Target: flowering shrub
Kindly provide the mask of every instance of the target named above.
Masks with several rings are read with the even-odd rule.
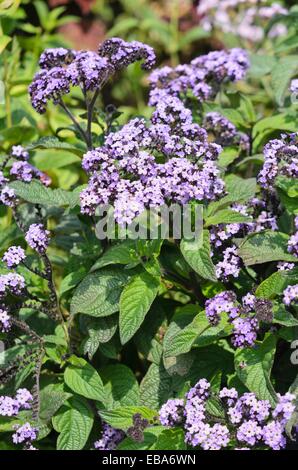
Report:
[[[189,63],[157,68],[154,49],[143,42],[111,38],[104,41],[96,52],[71,50],[63,47],[45,49],[40,56],[39,67],[28,88],[35,119],[48,119],[48,135],[8,137],[0,158],[1,243],[0,286],[0,338],[6,348],[0,355],[0,428],[5,448],[71,450],[188,449],[211,450],[283,450],[296,440],[297,416],[297,365],[291,356],[298,326],[298,153],[297,110],[289,95],[297,91],[296,68],[276,85],[275,56],[264,62],[264,84],[270,73],[275,77],[275,98],[266,96],[267,86],[254,97],[252,90],[263,66],[241,47],[212,51],[194,58]],[[124,70],[139,63],[147,75],[149,90],[147,113],[126,119],[114,106],[102,107],[101,94],[111,81],[115,84]],[[274,4],[270,7],[253,6],[252,30],[257,15],[268,21],[276,12],[288,17],[288,11]],[[199,11],[205,15],[205,27],[218,27],[219,17],[210,13],[216,2],[200,2]],[[164,220],[159,208],[180,209],[178,218],[164,230]],[[40,154],[48,151],[67,162],[53,171]],[[58,113],[64,125],[53,128],[52,113]],[[184,224],[188,213],[193,236],[186,236]],[[269,37],[289,30],[271,26]],[[67,181],[60,185],[66,165],[77,172],[65,173]],[[151,236],[149,220],[154,215],[155,237]],[[231,8],[235,2],[222,2],[220,8]],[[111,222],[115,231],[106,230]],[[182,219],[182,230],[176,230]]]

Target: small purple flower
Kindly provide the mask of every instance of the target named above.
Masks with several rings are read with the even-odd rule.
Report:
[[[34,175],[34,167],[25,161],[16,161],[18,162],[14,162],[12,166],[10,171],[10,175],[14,177],[18,180],[19,180],[30,183]]]
[[[18,414],[19,410],[18,402],[14,399],[10,397],[6,396],[0,396],[0,416],[15,416]]]
[[[298,258],[298,231],[293,235],[291,236],[288,242],[288,252],[292,254],[293,255]]]
[[[8,179],[4,177],[4,175],[2,171],[0,169],[0,187],[4,185],[4,184],[8,182]]]
[[[13,443],[17,444],[25,442],[25,443],[34,441],[37,437],[37,430],[36,428],[31,426],[30,423],[25,423],[24,425],[16,427],[16,430],[12,437]]]
[[[240,425],[237,431],[237,438],[240,442],[244,442],[247,444],[254,446],[262,437],[262,429],[255,420],[249,420],[244,422],[244,423]]]
[[[29,155],[28,151],[22,146],[20,145],[16,145],[11,147],[11,156],[19,160],[21,160],[25,161],[29,159]]]
[[[290,286],[288,286],[283,292],[283,300],[284,304],[288,306],[292,304],[297,304],[298,300],[298,284]]]
[[[0,331],[3,332],[8,332],[11,328],[11,320],[10,316],[7,311],[3,308],[0,308]]]
[[[125,434],[122,430],[115,429],[106,423],[103,423],[103,429],[101,439],[95,442],[94,445],[95,449],[100,450],[115,450],[118,444],[124,439],[125,435]]]
[[[2,190],[0,194],[0,202],[9,207],[13,207],[16,205],[17,199],[15,193],[13,189],[7,186],[5,186]]]
[[[25,287],[25,281],[24,277],[16,273],[9,273],[4,275],[0,275],[0,297],[6,296],[7,292],[10,292],[15,295],[20,295],[24,289]]]
[[[33,397],[32,395],[27,389],[23,388],[24,389],[19,389],[17,390],[15,399],[18,403],[19,407],[22,409],[30,409],[32,405]]]
[[[233,329],[232,342],[235,347],[240,348],[251,347],[254,345],[257,338],[257,334],[259,327],[259,323],[256,318],[252,317],[243,318],[239,317],[240,318],[236,318],[232,321]]]
[[[225,291],[218,294],[213,298],[206,301],[205,308],[206,315],[210,323],[215,326],[219,323],[221,313],[228,313],[230,318],[233,318],[239,314],[239,307],[236,306],[235,301],[236,303],[236,298],[235,294],[231,291]]]
[[[227,248],[223,253],[223,260],[216,264],[216,274],[217,278],[225,280],[230,276],[237,278],[239,276],[241,260],[239,258],[236,246],[232,246]]]
[[[171,427],[175,426],[179,424],[183,421],[184,401],[183,399],[169,399],[161,408],[159,414],[159,419],[162,425]]]
[[[8,268],[14,268],[20,264],[26,257],[24,249],[19,246],[11,246],[4,254],[2,259],[6,264]]]
[[[25,238],[27,242],[30,247],[38,252],[38,253],[43,254],[46,250],[48,246],[49,242],[49,238],[50,232],[44,228],[45,227],[41,224],[31,224],[26,234]]]

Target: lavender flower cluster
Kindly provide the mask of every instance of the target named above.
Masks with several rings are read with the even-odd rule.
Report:
[[[0,396],[0,416],[11,417],[17,417],[20,412],[24,410],[30,410],[33,402],[33,398],[31,394],[27,389],[23,388],[17,390],[15,397],[5,396]],[[27,423],[15,425],[15,431],[12,436],[12,440],[14,444],[23,444],[25,450],[36,450],[32,445],[32,441],[36,440],[38,432],[36,428],[32,426],[29,422],[25,422]]]
[[[247,392],[240,396],[235,388],[223,388],[216,394],[212,393],[210,384],[206,379],[202,379],[186,394],[185,399],[170,399],[160,408],[159,418],[162,425],[168,427],[182,426],[185,431],[185,442],[193,447],[205,450],[219,450],[236,445],[235,450],[249,450],[255,447],[276,450],[284,449],[287,443],[285,430],[286,424],[295,410],[295,395],[290,393],[283,395],[277,394],[277,403],[274,408],[268,400],[259,400],[254,393]],[[220,402],[226,421],[218,420],[212,413],[208,407],[208,400],[215,398]]]
[[[203,126],[207,131],[208,133],[212,133],[215,142],[223,147],[234,145],[238,145],[241,149],[247,151],[249,148],[249,139],[247,135],[239,132],[234,124],[228,119],[224,116],[217,112],[210,112],[205,115],[203,122]]]
[[[14,180],[19,180],[27,183],[31,182],[33,178],[37,179],[46,186],[50,186],[51,179],[44,173],[39,170],[28,162],[29,157],[29,153],[22,145],[16,145],[11,148],[10,154],[8,157],[0,167],[0,203],[9,207],[15,207],[18,201],[14,191],[7,183]],[[12,165],[6,178],[3,172],[9,160],[12,160]]]
[[[274,2],[272,3],[267,0],[201,0],[197,9],[198,14],[201,19],[200,23],[205,30],[210,31],[214,28],[224,32],[236,35],[253,43],[261,41],[264,37],[264,29],[275,15],[286,15],[288,10],[278,3]],[[287,34],[287,27],[280,23],[278,23],[270,28],[268,35],[272,38],[281,36]]]
[[[241,214],[244,216],[251,216],[251,222],[234,223],[226,224],[218,224],[211,227],[210,232],[210,240],[215,252],[217,251],[216,248],[223,247],[233,247],[233,238],[242,238],[250,233],[257,233],[269,229],[273,231],[278,230],[277,220],[278,210],[276,206],[275,200],[272,196],[269,198],[264,190],[259,197],[255,197],[249,200],[247,204],[233,204],[231,207],[232,210]],[[235,270],[234,277],[238,277],[239,271]]]
[[[41,69],[35,76],[29,88],[32,105],[38,113],[45,113],[48,102],[51,101],[55,104],[60,103],[63,96],[69,93],[72,86],[79,86],[82,90],[85,96],[87,92],[96,92],[100,90],[111,76],[117,71],[137,61],[143,60],[142,68],[147,69],[151,69],[155,62],[155,55],[153,49],[148,45],[135,41],[129,43],[119,38],[112,38],[106,40],[99,48],[98,52],[69,50],[64,48],[47,49],[41,55],[39,63]]]
[[[294,285],[292,285],[287,287],[283,292],[283,300],[284,304],[288,306],[293,305],[298,305],[298,284]]]
[[[117,445],[124,439],[125,435],[123,431],[115,429],[106,423],[103,423],[102,430],[102,434],[100,439],[94,443],[94,445],[95,449],[100,450],[108,450],[110,451],[116,449]]]
[[[31,408],[33,398],[30,392],[26,389],[18,389],[14,398],[7,396],[0,396],[0,416],[17,416],[21,410],[27,410]]]
[[[278,176],[286,176],[290,178],[298,178],[298,133],[293,133],[291,134],[282,134],[281,139],[275,139],[270,141],[264,148],[264,157],[265,159],[264,164],[258,176],[258,181],[261,187],[272,192],[275,180]]]
[[[233,345],[237,348],[251,347],[255,344],[259,327],[259,322],[254,313],[256,299],[253,294],[247,294],[242,300],[242,305],[238,303],[234,292],[230,291],[224,291],[207,300],[205,306],[205,311],[208,321],[212,326],[216,326],[220,321],[222,313],[228,314],[229,321],[233,327],[231,340]]]
[[[249,66],[249,62],[247,53],[243,49],[235,48],[228,51],[214,51],[193,60],[190,64],[180,65],[174,68],[166,66],[153,72],[150,77],[151,88],[149,105],[159,107],[161,103],[170,96],[185,101],[188,93],[192,93],[193,97],[200,102],[214,98],[219,90],[222,83],[233,82],[243,79]]]
[[[20,295],[23,291],[25,288],[25,280],[23,276],[14,272],[11,272],[7,274],[0,275],[0,300],[4,297],[9,293],[16,295]]]
[[[167,109],[157,111],[153,114],[151,126],[147,126],[143,119],[134,119],[117,131],[109,134],[106,139],[104,146],[90,151],[85,154],[82,166],[90,175],[88,187],[81,194],[81,209],[83,213],[93,214],[99,204],[114,204],[114,214],[116,221],[120,224],[128,224],[147,208],[160,206],[168,202],[177,202],[181,204],[185,204],[192,199],[199,200],[213,200],[223,193],[224,185],[215,162],[220,152],[220,146],[208,142],[207,133],[197,125],[193,123],[191,113],[184,108],[180,114],[180,100],[177,104],[172,102]],[[159,159],[155,158],[158,151]]]

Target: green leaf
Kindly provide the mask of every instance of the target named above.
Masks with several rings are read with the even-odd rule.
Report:
[[[49,206],[68,207],[72,208],[79,204],[79,195],[82,188],[77,188],[73,191],[67,191],[60,189],[52,189],[48,188],[38,181],[34,180],[29,183],[25,183],[21,181],[14,181],[8,185],[14,189],[17,196],[26,201],[35,204],[39,204]]]
[[[73,355],[70,359],[72,364],[65,369],[64,375],[64,379],[69,388],[78,394],[90,399],[97,400],[103,402],[106,398],[102,380],[96,370],[82,358],[77,358]]]
[[[276,306],[274,306],[273,311],[274,315],[273,319],[273,323],[280,324],[284,326],[291,327],[293,327],[298,326],[298,320],[289,312],[283,304]]]
[[[3,51],[11,41],[13,39],[10,37],[2,34],[0,38],[0,55]]]
[[[282,294],[282,293],[288,285],[292,285],[298,282],[298,267],[291,270],[279,271],[274,273],[262,282],[258,287],[256,291],[256,296],[262,298],[271,299],[278,295]]]
[[[289,178],[280,176],[276,178],[275,182],[275,186],[282,190],[283,191],[291,198],[296,198],[298,195],[298,183],[297,178]]]
[[[277,53],[283,52],[298,48],[298,37],[296,33],[295,35],[287,37],[282,41],[281,41],[276,49],[275,49]]]
[[[205,346],[213,342],[221,337],[228,336],[231,332],[231,326],[228,322],[228,316],[223,314],[220,322],[217,326],[213,327],[209,323],[204,311],[202,311],[197,315],[195,316],[191,323],[181,329],[179,326],[179,316],[173,319],[165,336],[163,341],[164,353],[164,357],[168,357],[177,356],[181,354],[184,354],[190,351],[193,345],[200,346]]]
[[[168,398],[172,389],[172,379],[166,371],[163,365],[151,364],[147,372],[143,378],[140,385],[140,404],[158,410],[162,405]]]
[[[94,417],[86,401],[81,398],[75,397],[68,401],[69,403],[61,408],[57,415],[53,419],[53,425],[56,431],[60,433],[57,442],[57,450],[79,450],[83,449],[87,441],[93,426]]]
[[[76,287],[79,283],[85,276],[86,275],[86,271],[84,267],[80,267],[77,271],[69,273],[61,282],[59,292],[60,296]]]
[[[274,406],[276,402],[276,394],[270,380],[270,374],[274,359],[276,344],[276,338],[272,335],[268,335],[262,343],[257,343],[254,349],[249,348],[243,349],[238,349],[235,354],[235,368],[239,378],[250,391],[255,393],[259,399],[268,400]]]
[[[105,408],[110,409],[118,408],[122,406],[139,406],[139,386],[135,376],[131,370],[127,366],[120,364],[114,364],[105,368],[100,371],[103,380],[106,399],[105,402]]]
[[[272,71],[272,86],[275,98],[278,105],[283,105],[283,99],[284,95],[288,88],[290,79],[294,75],[298,68],[297,56],[293,55],[293,56],[282,57],[275,66]]]
[[[162,426],[156,426],[150,427],[145,429],[143,435],[145,439],[141,442],[137,442],[129,437],[125,438],[117,447],[117,451],[126,450],[136,451],[137,450],[146,450],[151,449],[153,445],[156,441],[159,434],[164,431],[165,428]]]
[[[142,272],[142,273],[133,277],[129,283],[124,289],[120,298],[120,307],[119,326],[121,343],[124,344],[128,342],[139,328],[144,320],[158,292],[159,286],[159,282],[147,272]]]
[[[117,329],[118,325],[118,315],[112,315],[110,316],[101,318],[87,317],[86,318],[88,337],[84,343],[84,354],[88,354],[89,359],[91,359],[98,349],[101,344],[109,342],[114,335]]]
[[[113,264],[126,264],[133,263],[138,261],[140,262],[139,258],[136,252],[136,242],[132,240],[126,240],[123,242],[113,246],[106,251],[96,262],[91,268],[91,272],[95,271],[105,266]]]
[[[126,407],[121,407],[110,411],[106,410],[99,410],[99,414],[105,422],[106,422],[111,426],[117,429],[127,430],[128,428],[132,426],[133,422],[133,416],[138,413],[143,417],[151,421],[157,416],[157,412],[148,408],[144,406],[124,406]]]
[[[96,317],[101,317],[111,315],[119,310],[119,300],[121,292],[129,277],[128,271],[121,270],[116,268],[104,268],[99,271],[87,275],[75,290],[71,303],[71,314],[84,313]]]
[[[269,74],[272,70],[274,66],[276,63],[276,58],[273,56],[262,55],[258,53],[259,54],[250,54],[250,63],[251,61],[250,67],[248,72],[250,76],[258,78],[262,78],[265,75]]]
[[[254,178],[243,179],[237,176],[233,175],[229,175],[225,180],[226,184],[226,188],[228,195],[222,198],[218,201],[210,203],[208,210],[208,216],[212,215],[216,212],[227,207],[236,202],[245,202],[252,198],[255,194],[256,190],[256,179]]]
[[[62,390],[60,385],[50,384],[44,388],[40,392],[40,411],[39,416],[40,420],[46,422],[50,421],[53,416],[60,408],[72,395]]]
[[[247,216],[245,216],[238,212],[234,210],[230,209],[223,209],[218,211],[212,216],[208,217],[205,223],[205,226],[208,227],[212,225],[223,224],[243,223],[247,223],[252,222],[252,218]]]
[[[185,259],[194,271],[198,274],[205,279],[210,280],[216,282],[217,280],[215,272],[215,267],[212,261],[211,256],[211,252],[209,236],[209,231],[204,229],[203,234],[203,243],[201,243],[201,240],[188,241],[183,239],[180,244],[181,253]]]
[[[58,151],[67,151],[76,155],[81,158],[83,154],[85,149],[76,147],[75,146],[65,142],[61,142],[58,138],[51,136],[47,137],[43,137],[41,138],[37,141],[30,144],[26,147],[28,151],[32,150],[41,149],[52,149]]]
[[[156,450],[171,450],[182,451],[187,449],[185,441],[185,434],[183,429],[179,428],[172,429],[165,429],[158,437],[151,449]]]
[[[238,253],[243,260],[246,266],[264,263],[274,261],[290,261],[294,262],[298,260],[295,257],[288,253],[287,249],[288,235],[281,232],[267,231],[263,231],[265,232],[250,235],[242,242],[239,248]]]

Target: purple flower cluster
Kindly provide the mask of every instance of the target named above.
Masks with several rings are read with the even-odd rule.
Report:
[[[39,62],[41,69],[35,76],[29,88],[32,105],[40,114],[44,113],[48,102],[52,100],[54,104],[58,104],[64,95],[69,93],[72,86],[80,86],[84,94],[88,91],[95,91],[100,90],[108,79],[117,71],[137,61],[144,60],[142,67],[149,70],[155,63],[155,55],[153,49],[145,44],[135,41],[128,43],[119,38],[106,39],[97,52],[68,50],[63,48],[51,49],[47,49],[41,55]]]
[[[4,254],[2,260],[6,264],[8,268],[14,268],[20,264],[26,257],[25,252],[23,248],[19,246],[11,246]]]
[[[30,247],[34,250],[41,254],[43,254],[47,249],[49,242],[49,238],[50,232],[44,228],[45,227],[41,224],[31,224],[25,236],[25,239]]]
[[[0,332],[7,332],[10,330],[11,326],[11,320],[7,310],[6,310],[5,306],[1,305],[0,310]]]
[[[82,166],[90,175],[88,187],[81,194],[81,209],[83,213],[93,214],[99,204],[114,204],[114,217],[121,224],[129,223],[147,208],[160,206],[169,202],[184,204],[193,199],[201,201],[214,199],[223,193],[224,185],[215,162],[220,152],[220,147],[208,142],[207,133],[197,125],[193,123],[191,115],[187,117],[187,121],[173,110],[174,115],[167,114],[169,124],[163,124],[159,121],[148,127],[143,119],[134,119],[117,131],[109,134],[106,139],[104,146],[88,152],[84,156]],[[157,161],[156,157],[156,151],[160,155]],[[152,119],[157,119],[157,114]]]
[[[106,423],[103,423],[102,430],[102,434],[100,439],[94,443],[94,445],[95,449],[100,450],[112,450],[116,449],[117,445],[124,439],[125,435],[126,434],[122,431],[117,429],[115,429]]]
[[[7,274],[0,275],[0,298],[2,298],[9,292],[15,295],[20,295],[25,288],[25,281],[24,277],[16,273],[12,272]]]
[[[264,157],[265,159],[264,164],[258,176],[258,181],[261,187],[271,191],[277,176],[286,176],[292,178],[298,178],[298,133],[294,133],[287,135],[283,134],[280,139],[276,139],[269,141],[270,142],[264,146]]]
[[[279,262],[277,265],[278,270],[281,271],[287,271],[292,269],[296,266],[295,265],[294,263],[283,262]]]
[[[9,172],[9,179],[3,175],[3,171],[0,171],[0,203],[9,207],[15,207],[18,202],[14,190],[6,184],[10,181],[16,179],[30,184],[33,178],[39,179],[46,187],[51,183],[51,179],[45,174],[32,165],[28,163],[29,155],[28,151],[22,145],[16,145],[11,148],[10,155],[3,166],[3,168],[9,159],[14,160]]]
[[[298,92],[298,79],[295,79],[291,81],[290,87],[290,91],[295,94],[297,94]]]
[[[36,427],[34,427],[29,423],[25,423],[24,425],[16,426],[14,435],[13,433],[12,439],[14,444],[18,444],[23,443],[26,447],[26,449],[28,445],[29,450],[36,450],[31,447],[31,442],[35,440],[36,440],[38,432]]]
[[[267,0],[200,0],[197,11],[201,19],[200,23],[205,30],[209,31],[213,29],[217,29],[221,32],[233,34],[252,43],[261,41],[264,37],[264,32],[269,23],[269,20],[276,15],[286,15],[288,10],[278,3],[272,3]],[[272,38],[278,37],[287,33],[287,27],[280,22],[269,27],[268,36]]]
[[[206,315],[210,324],[214,326],[218,325],[220,321],[221,314],[224,312],[228,314],[233,318],[237,317],[239,313],[239,308],[236,304],[236,295],[231,291],[225,291],[221,292],[214,297],[206,301],[205,308]]]
[[[4,186],[0,193],[0,202],[4,205],[8,207],[15,207],[15,206],[17,202],[17,198],[13,189],[8,186]]]
[[[162,425],[171,427],[180,422],[182,422],[184,415],[184,400],[182,399],[172,399],[166,404],[161,407],[159,414],[159,418]]]
[[[23,146],[19,145],[14,145],[16,146],[12,146],[11,151],[11,156],[18,160],[25,161],[27,161],[29,158],[29,153]]]
[[[298,216],[296,216],[294,222],[296,231],[290,238],[288,242],[288,252],[298,258]]]
[[[231,291],[224,291],[207,300],[205,306],[205,312],[208,320],[211,325],[214,326],[218,325],[222,313],[227,313],[229,320],[233,327],[231,340],[233,345],[237,348],[243,348],[253,346],[257,339],[257,335],[259,328],[259,323],[257,318],[249,312],[254,311],[256,298],[255,296],[249,293],[242,300],[242,306],[237,302],[236,295]]]
[[[239,274],[241,267],[241,260],[238,254],[237,246],[233,245],[227,248],[223,252],[223,260],[218,262],[216,265],[216,275],[218,279],[226,280],[230,276],[237,278]]]
[[[204,116],[203,126],[208,132],[212,134],[216,143],[224,147],[234,145],[239,145],[243,150],[247,150],[249,145],[249,139],[247,135],[238,132],[236,126],[224,116],[217,112],[209,112]]]
[[[249,65],[248,56],[244,50],[235,48],[228,51],[213,51],[206,55],[200,56],[187,65],[178,65],[175,69],[168,66],[156,70],[150,75],[151,91],[149,104],[154,106],[163,101],[168,94],[173,97],[182,98],[187,95],[188,90],[200,102],[214,98],[223,82],[240,80],[244,77]]]
[[[287,287],[283,292],[283,300],[284,304],[288,306],[294,304],[298,305],[298,284],[294,285],[292,285]]]
[[[30,392],[26,389],[18,389],[14,398],[7,396],[0,396],[0,416],[17,416],[21,410],[26,410],[31,409],[32,402],[33,398]]]
[[[286,444],[285,426],[295,409],[294,401],[295,395],[288,393],[283,396],[277,394],[278,401],[274,409],[267,400],[258,400],[254,393],[248,392],[239,397],[238,392],[233,388],[222,388],[218,394],[211,393],[211,384],[205,379],[201,379],[186,395],[185,399],[169,399],[160,409],[160,420],[161,424],[168,427],[183,426],[185,433],[185,442],[190,445],[205,450],[219,450],[232,445],[232,439],[236,438],[236,449],[250,449],[256,446],[279,450],[284,448]],[[208,401],[211,397],[216,398],[220,403],[225,412],[226,422],[219,424],[207,407]]]

